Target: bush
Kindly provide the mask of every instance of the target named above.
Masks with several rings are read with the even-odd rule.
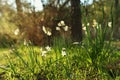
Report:
[[[5,48],[9,47],[14,44],[16,40],[12,38],[7,34],[0,34],[0,46],[1,48]]]

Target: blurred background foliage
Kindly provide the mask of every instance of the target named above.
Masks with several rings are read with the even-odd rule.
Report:
[[[71,22],[70,24],[71,18],[71,14],[70,16],[71,10],[70,0],[45,0],[41,0],[43,6],[43,10],[39,11],[37,11],[36,12],[35,7],[25,0],[15,0],[13,4],[12,2],[11,5],[8,0],[0,0],[0,43],[1,45],[3,41],[7,41],[5,42],[8,43],[12,41],[12,43],[20,43],[25,41],[23,40],[30,41],[35,45],[44,45],[49,40],[47,39],[52,39],[55,36],[61,36],[56,32],[55,28],[59,25],[57,25],[62,19],[70,28],[71,26]],[[84,0],[84,3],[81,3],[82,19],[82,24],[86,23],[86,16],[87,18],[87,22],[89,22],[91,26],[94,19],[98,21],[98,23],[100,23],[104,25],[105,22],[111,22],[111,12],[113,13],[114,21],[114,26],[115,24],[114,31],[114,38],[115,40],[120,39],[120,26],[119,28],[120,22],[119,24],[120,18],[120,5],[119,0],[93,0],[93,3],[89,4],[88,5],[87,0]],[[52,31],[52,35],[50,38],[46,35],[45,34],[42,29],[43,25],[44,26],[48,28]],[[15,33],[15,32],[18,28],[18,34]],[[16,8],[14,7],[13,6],[14,3],[16,6]]]

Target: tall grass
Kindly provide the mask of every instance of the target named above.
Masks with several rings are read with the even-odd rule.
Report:
[[[105,80],[120,79],[118,73],[119,75],[119,69],[118,72],[115,72],[111,69],[111,70],[107,68],[107,65],[113,60],[115,61],[118,55],[114,54],[117,53],[112,46],[111,42],[112,38],[112,32],[110,35],[110,39],[108,40],[106,40],[106,36],[109,29],[107,23],[104,23],[104,25],[97,24],[97,25],[94,29],[96,32],[94,38],[91,34],[90,27],[86,25],[87,33],[86,37],[85,38],[82,42],[82,44],[76,45],[76,46],[71,43],[71,40],[66,42],[64,38],[55,38],[53,42],[53,45],[52,50],[46,53],[46,56],[42,56],[42,50],[38,47],[33,46],[32,44],[26,45],[15,46],[10,54],[11,55],[6,55],[7,60],[8,64],[7,63],[6,67],[0,67],[5,73],[3,77],[2,76],[3,80]],[[66,48],[66,53],[68,53],[64,56],[62,56],[62,48]],[[112,25],[111,32],[113,29],[113,18],[112,13],[111,11],[111,17]],[[111,78],[111,72],[114,76],[115,77],[112,76]],[[118,75],[114,75],[114,73],[115,73]],[[45,48],[42,49],[46,50]],[[112,7],[111,10],[112,12]]]
[[[112,6],[111,9],[111,14],[110,12],[111,16],[110,14],[111,18],[110,16],[111,21],[112,25],[111,23],[111,28],[109,28],[108,24],[108,20],[107,22],[103,22],[103,24],[102,25],[98,24],[97,24],[95,28],[94,26],[94,32],[95,30],[94,37],[92,33],[91,35],[92,32],[89,26],[86,25],[86,33],[87,31],[86,39],[82,42],[84,43],[85,53],[87,57],[87,59],[89,63],[88,62],[90,69],[91,67],[90,71],[90,75],[91,74],[95,71],[97,75],[101,76],[105,76],[104,77],[109,75],[110,74],[106,72],[109,72],[106,70],[106,66],[110,63],[111,63],[111,58],[112,60],[114,55],[114,58],[116,54],[115,53],[115,49],[112,45],[112,42],[111,44],[113,37],[112,39],[113,33],[113,25],[114,27],[113,22],[114,24],[113,19]],[[103,21],[104,19],[104,9],[103,11]],[[109,39],[105,38],[108,37],[108,34],[109,34]],[[106,78],[109,79],[109,77]],[[114,74],[113,71],[112,73]],[[107,32],[111,32],[109,33]]]
[[[5,72],[4,80],[8,79],[9,80],[48,80],[69,80],[94,79],[106,79],[110,78],[109,74],[107,73],[104,65],[106,65],[109,61],[109,59],[113,59],[115,57],[110,57],[109,50],[111,49],[107,50],[109,48],[105,48],[99,51],[98,48],[100,48],[102,47],[94,48],[99,45],[97,45],[91,46],[84,43],[84,45],[75,47],[72,46],[68,49],[66,49],[67,54],[66,56],[62,56],[61,53],[61,49],[57,50],[56,48],[56,50],[52,48],[52,51],[48,52],[46,56],[41,56],[41,50],[40,52],[39,48],[35,48],[34,46],[22,46],[18,48],[16,47],[10,55],[7,55],[7,59],[8,63],[6,68],[2,68]],[[97,55],[97,51],[99,52]],[[106,42],[105,46],[107,44]],[[98,58],[95,58],[96,57]]]

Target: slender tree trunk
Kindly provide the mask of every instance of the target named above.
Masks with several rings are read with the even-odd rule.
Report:
[[[17,8],[17,12],[22,12],[22,5],[20,0],[15,0]]]
[[[76,41],[81,42],[82,40],[82,23],[81,20],[82,20],[81,16],[82,18],[81,13],[81,9],[80,0],[71,0],[71,19],[72,33],[72,37],[73,41]]]
[[[120,35],[119,28],[120,30],[119,24],[120,26],[119,21],[120,16],[119,7],[119,0],[115,0],[115,5],[114,3],[115,11],[115,20],[113,21],[115,21],[114,34],[114,38],[116,39],[120,39]]]
[[[15,0],[16,5],[17,9],[17,16],[18,20],[17,18],[18,23],[17,23],[19,30],[20,28],[20,33],[21,33],[23,29],[22,24],[21,24],[23,20],[22,17],[23,17],[22,14],[23,10],[22,9],[22,5],[21,0]]]

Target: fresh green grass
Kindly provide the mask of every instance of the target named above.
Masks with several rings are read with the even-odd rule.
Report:
[[[46,57],[43,57],[41,56],[41,52],[39,47],[29,46],[23,46],[15,47],[15,50],[13,51],[14,52],[9,54],[9,49],[1,49],[0,52],[2,56],[3,54],[2,60],[0,61],[4,60],[7,66],[8,66],[7,71],[3,69],[0,69],[2,73],[4,71],[6,72],[6,74],[3,80],[7,79],[11,80],[12,79],[18,80],[16,79],[29,80],[44,80],[48,79],[52,80],[65,80],[70,79],[70,80],[93,79],[99,79],[101,80],[112,79],[107,71],[106,66],[109,65],[111,61],[105,60],[102,61],[106,63],[100,63],[102,64],[97,66],[100,68],[96,68],[94,64],[92,64],[91,59],[93,59],[88,56],[87,57],[87,52],[85,48],[86,47],[79,45],[81,46],[72,46],[68,48],[66,48],[67,55],[63,57],[61,54],[61,48],[59,49],[54,49],[53,47],[51,51],[47,53]],[[114,55],[111,57],[110,58],[113,62],[112,61],[111,63],[114,63],[119,57],[118,55]],[[118,51],[113,51],[117,54],[119,54],[120,52]],[[119,76],[118,76],[114,79],[119,80]],[[8,54],[9,55],[5,56],[3,55]],[[7,57],[7,60],[6,58]],[[102,65],[104,66],[101,66]]]
[[[6,65],[7,64],[6,60],[5,55],[9,55],[10,53],[8,48],[0,48],[0,65]]]
[[[85,37],[81,43],[82,44],[74,45],[72,44],[71,40],[66,42],[67,41],[63,38],[54,38],[52,47],[51,51],[47,51],[48,50],[43,47],[43,50],[39,47],[34,46],[31,44],[24,46],[26,45],[16,45],[11,47],[11,51],[8,49],[0,49],[0,55],[1,55],[0,59],[1,65],[5,65],[5,67],[0,67],[1,72],[5,72],[5,74],[0,75],[0,77],[2,76],[3,80],[119,80],[120,74],[120,63],[118,63],[120,60],[120,52],[118,48],[119,48],[119,42],[112,42],[112,33],[113,32],[111,32],[109,41],[106,41],[106,38],[107,30],[111,30],[112,31],[112,28],[108,29],[107,23],[101,27],[98,23],[97,26],[93,28],[96,32],[94,38],[91,34],[90,27],[86,25],[86,33]],[[62,51],[67,54],[66,56],[62,56]],[[113,23],[112,26],[113,28]],[[117,48],[116,46],[117,44]],[[66,51],[65,49],[66,47]],[[45,55],[46,53],[46,57]]]

